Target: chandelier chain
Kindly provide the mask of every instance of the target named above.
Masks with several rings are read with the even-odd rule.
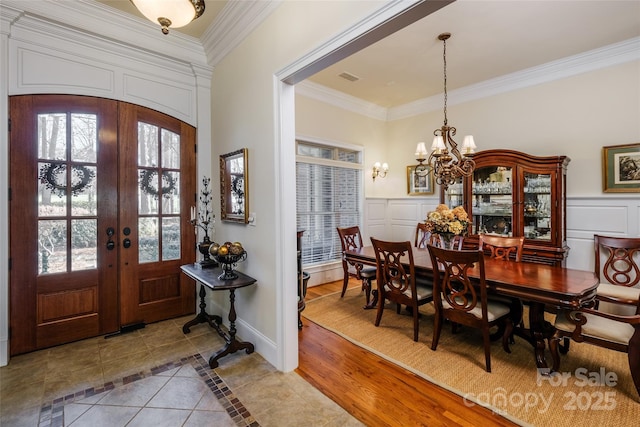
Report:
[[[448,97],[447,90],[447,73],[446,50],[446,38],[444,38],[443,41],[443,54],[444,74],[443,72],[444,78],[444,124],[446,127],[448,122],[447,117],[447,101]]]

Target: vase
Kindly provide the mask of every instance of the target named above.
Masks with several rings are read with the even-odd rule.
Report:
[[[204,256],[200,262],[200,266],[203,268],[209,268],[218,266],[216,262],[210,258],[209,249],[213,242],[209,238],[208,234],[206,234],[202,242],[197,243],[198,251]]]
[[[457,236],[451,233],[442,233],[438,235],[439,237],[439,246],[442,248],[452,250],[458,249],[457,246],[457,240],[456,238]]]

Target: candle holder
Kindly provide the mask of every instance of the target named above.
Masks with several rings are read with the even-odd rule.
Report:
[[[199,228],[203,230],[204,234],[203,240],[197,244],[197,249],[202,255],[202,259],[199,263],[202,268],[208,268],[217,267],[219,264],[210,257],[209,248],[213,243],[210,239],[209,234],[209,230],[214,228],[215,216],[212,212],[211,207],[211,190],[209,186],[211,179],[204,176],[202,182],[203,187],[199,196],[200,205],[198,209],[191,207],[191,217],[190,222],[195,229]]]

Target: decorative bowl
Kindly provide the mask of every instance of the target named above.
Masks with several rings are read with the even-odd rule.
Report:
[[[218,278],[221,280],[232,280],[237,278],[238,276],[234,271],[236,264],[245,260],[247,256],[247,252],[243,250],[243,252],[239,254],[216,255],[212,255],[212,258],[221,265],[223,272]]]

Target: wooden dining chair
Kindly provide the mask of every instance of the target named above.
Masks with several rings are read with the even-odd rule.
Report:
[[[413,254],[410,241],[394,242],[383,241],[371,238],[376,258],[377,272],[378,305],[375,326],[379,326],[380,324],[386,300],[396,304],[396,310],[399,315],[401,305],[406,305],[412,313],[414,330],[413,339],[418,342],[419,320],[419,307],[433,300],[433,288],[416,279]]]
[[[359,226],[352,226],[350,227],[338,227],[337,230],[340,240],[342,251],[342,263],[344,275],[343,278],[343,285],[341,294],[341,298],[344,297],[350,277],[353,277],[362,282],[362,290],[365,292],[366,302],[365,308],[373,308],[370,303],[372,283],[371,282],[376,279],[376,267],[365,267],[363,264],[350,261],[347,261],[344,255],[345,251],[360,249],[363,245],[362,238]]]
[[[423,222],[417,223],[416,230],[414,246],[418,248],[426,248],[430,238],[431,234],[427,229],[427,225]]]
[[[577,310],[563,310],[556,316],[555,325],[556,331],[548,343],[553,361],[552,371],[559,372],[560,366],[560,340],[570,339],[577,342],[584,342],[617,351],[626,353],[629,365],[630,373],[638,394],[640,396],[640,314],[627,316],[623,315],[607,313],[594,308],[584,307]],[[636,308],[636,313],[640,312],[640,302]]]
[[[439,342],[443,321],[447,319],[458,324],[481,329],[483,339],[486,371],[491,373],[490,342],[490,328],[505,323],[502,339],[503,349],[510,354],[509,341],[513,328],[510,316],[510,306],[496,301],[490,301],[487,296],[487,285],[485,279],[484,257],[482,252],[478,250],[450,250],[428,245],[432,265],[434,266],[434,304],[436,311],[433,338],[431,348],[435,351]],[[468,274],[469,269],[475,265],[479,266],[479,281],[472,281]]]
[[[615,237],[594,235],[595,273],[599,281],[596,297],[592,307],[586,307],[576,311],[561,311],[556,317],[556,332],[550,342],[554,367],[560,363],[560,353],[568,354],[570,341],[585,342],[627,353],[632,377],[640,395],[640,336],[636,337],[640,315],[640,290],[637,286],[640,282],[640,238]],[[562,344],[558,343],[562,338]]]
[[[640,245],[640,238],[613,237],[594,235],[595,259],[595,273],[600,283],[597,290],[597,297],[598,301],[629,306],[637,308],[635,314],[640,314],[638,302],[640,298]]]
[[[479,234],[479,249],[492,258],[504,260],[513,260],[517,262],[521,262],[524,242],[524,237],[509,237],[483,234]]]
[[[521,262],[524,244],[524,237],[511,237],[483,234],[479,234],[479,250],[484,253],[488,257],[506,261]],[[521,300],[517,298],[513,298],[501,295],[489,294],[489,299],[510,305],[511,317],[514,326],[522,326],[523,304]],[[496,335],[492,336],[493,339],[501,337],[501,330]],[[510,337],[510,343],[514,342],[513,337]]]

